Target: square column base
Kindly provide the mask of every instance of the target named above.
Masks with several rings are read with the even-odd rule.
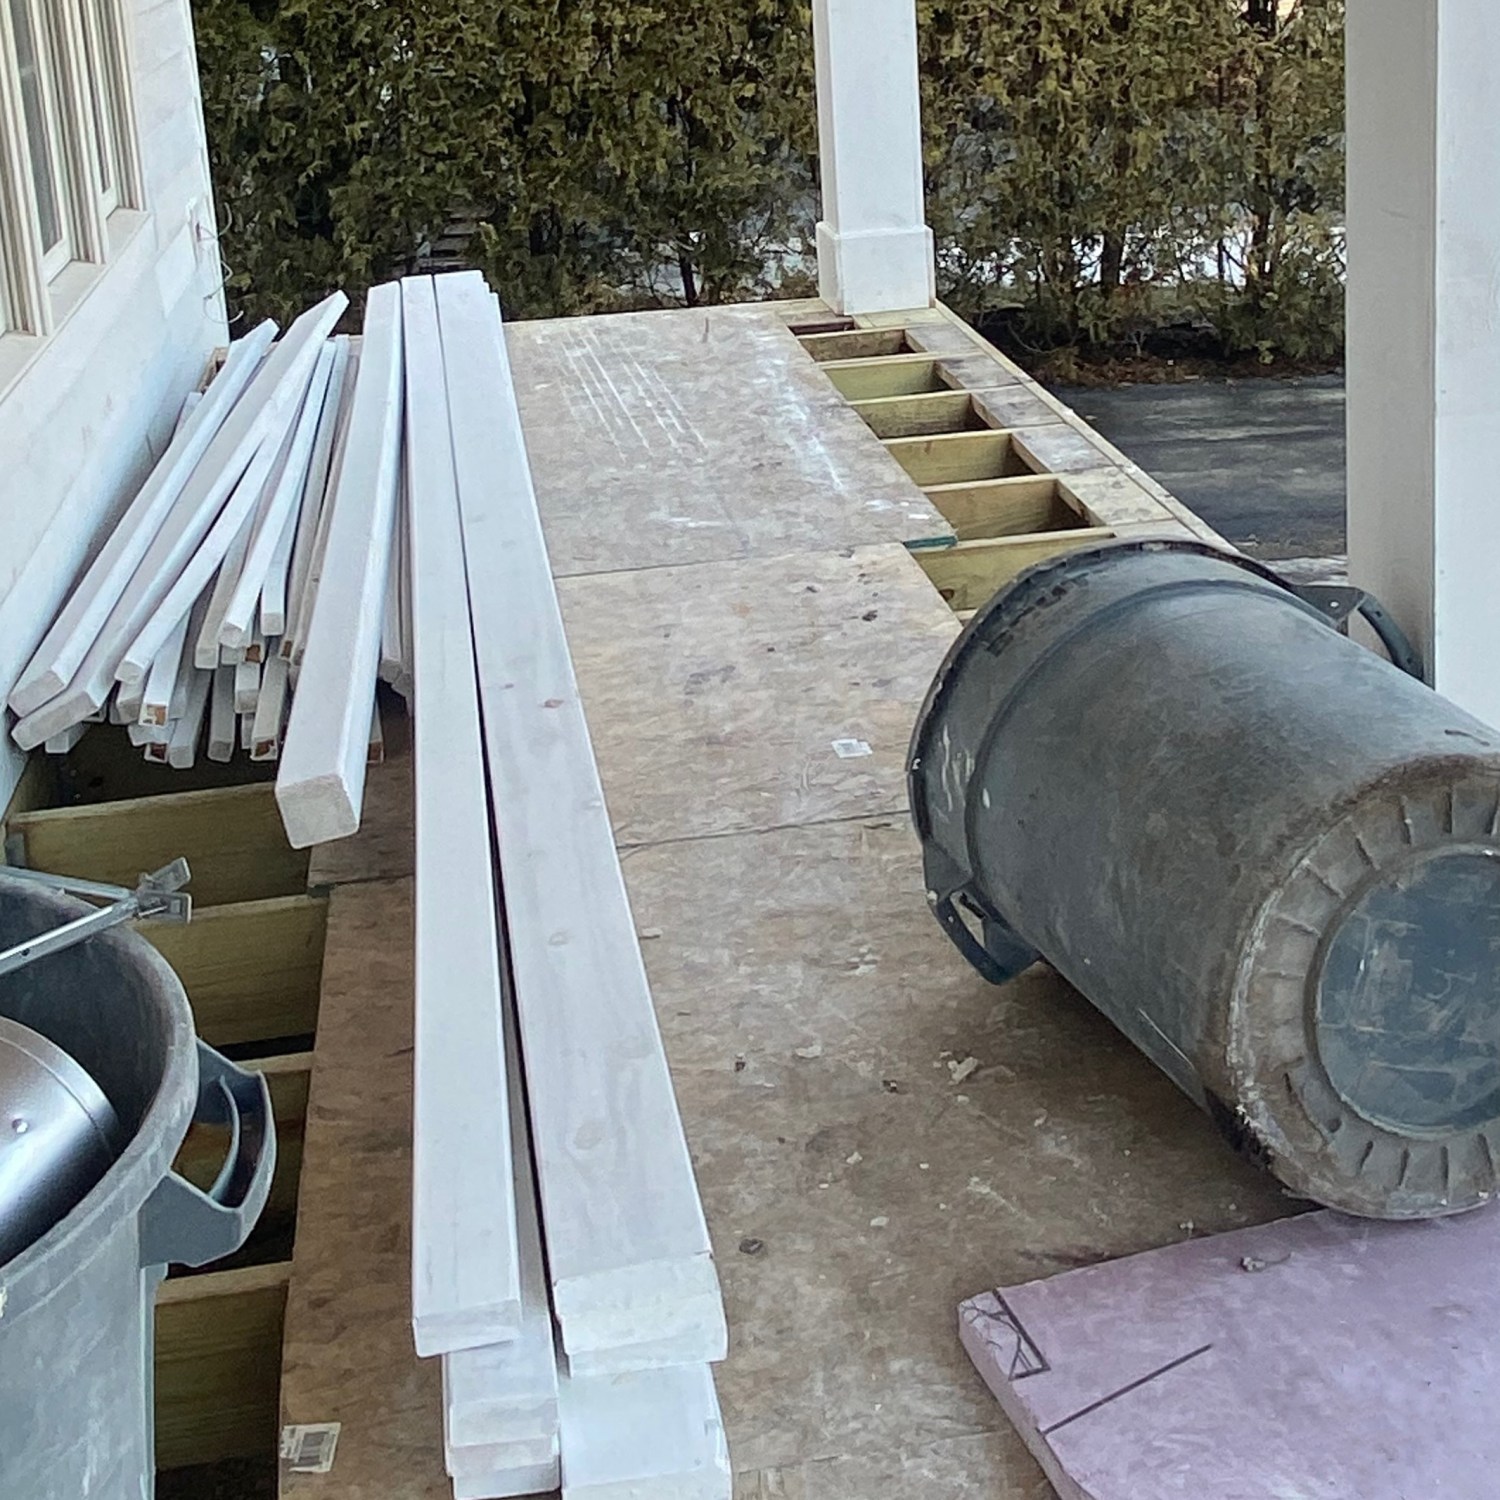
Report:
[[[906,228],[840,232],[824,221],[817,224],[817,246],[820,295],[834,310],[847,316],[921,308],[932,305],[935,299],[934,243],[932,233],[925,225]]]

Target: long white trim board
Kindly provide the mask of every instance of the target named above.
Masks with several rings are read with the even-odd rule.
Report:
[[[476,1470],[475,1451],[558,1438],[559,1423],[557,1358],[542,1239],[513,990],[506,981],[501,998],[504,1025],[514,1193],[518,1234],[522,1320],[514,1341],[447,1355],[443,1362],[443,1432],[448,1471],[453,1475]],[[492,1473],[504,1466],[497,1462],[487,1466]]]
[[[435,282],[447,380],[487,754],[555,1311],[566,1351],[598,1353],[661,1339],[697,1340],[697,1362],[724,1358],[727,1332],[709,1238],[660,1036],[567,644],[537,509],[498,311],[481,275],[459,272]]]
[[[331,507],[323,562],[274,792],[291,845],[299,849],[347,836],[359,828],[369,747],[370,707],[376,689],[385,583],[391,554],[402,423],[402,340],[399,284],[389,282],[369,290],[363,328],[364,337],[350,416],[348,438]]]
[[[512,1160],[511,1108],[503,1031],[498,919],[473,643],[464,580],[464,557],[436,306],[430,277],[402,283],[401,318],[405,341],[406,471],[410,495],[414,643],[417,684],[412,718],[415,815],[415,1050],[413,1131],[412,1320],[417,1352],[425,1357],[514,1340],[522,1330],[522,1290]]]

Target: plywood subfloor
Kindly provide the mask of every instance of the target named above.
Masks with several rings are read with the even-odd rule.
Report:
[[[773,304],[515,323],[508,327],[508,346],[554,570],[560,576],[944,537],[952,529],[887,457],[879,442],[793,337]]]
[[[1203,1118],[1066,985],[1043,969],[998,992],[971,972],[928,914],[902,776],[911,727],[956,625],[902,542],[916,537],[898,513],[859,502],[903,491],[899,467],[828,393],[833,388],[763,308],[526,326],[511,341],[554,566],[560,586],[575,661],[727,1297],[732,1353],[718,1376],[741,1500],[926,1500],[966,1493],[1002,1500],[1042,1500],[1048,1485],[966,1361],[956,1333],[955,1303],[1013,1272],[1019,1280],[1274,1216],[1287,1206],[1273,1186],[1234,1159]],[[690,413],[684,428],[631,426],[645,411]],[[835,739],[868,744],[871,755],[838,756]],[[807,418],[788,426],[787,389]]]
[[[560,588],[569,637],[618,843],[646,843],[905,809],[904,770],[914,711],[958,631],[957,621],[904,547],[886,546],[832,553],[664,568],[564,580]]]
[[[630,850],[625,869],[643,945],[725,1285],[733,1349],[719,1382],[732,1451],[745,1495],[938,1497],[959,1493],[1036,1500],[1050,1492],[959,1347],[955,1303],[1001,1279],[1029,1279],[1214,1230],[1257,1222],[1291,1207],[1265,1178],[1233,1159],[1195,1109],[1068,986],[1043,968],[998,991],[970,972],[925,910],[915,839],[903,818],[872,818]]]

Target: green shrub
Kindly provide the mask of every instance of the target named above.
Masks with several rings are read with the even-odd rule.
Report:
[[[195,0],[204,99],[232,304],[239,314],[285,316],[337,284],[352,290],[423,264],[445,245],[488,272],[518,315],[554,314],[809,292],[817,159],[809,0],[350,0]],[[929,196],[943,296],[970,317],[1007,304],[1022,338],[1040,347],[1128,344],[1172,317],[1211,326],[1227,350],[1326,358],[1341,341],[1342,0],[919,0]]]
[[[1113,0],[1062,0],[1024,6],[995,6],[991,0],[923,0],[921,7],[929,214],[939,241],[946,295],[973,318],[999,304],[1020,305],[1014,327],[1039,346],[1127,341],[1169,315],[1211,321],[1229,353],[1251,349],[1323,358],[1341,344],[1342,247],[1337,225],[1342,196],[1342,0]]]
[[[523,0],[196,0],[196,22],[212,167],[227,226],[222,236],[231,300],[246,315],[284,314],[337,283],[354,290],[410,268],[456,222],[472,229],[469,256],[492,274],[517,313],[569,312],[677,300],[716,300],[770,290],[776,261],[800,250],[809,226],[814,145],[809,0],[700,0],[674,4]]]

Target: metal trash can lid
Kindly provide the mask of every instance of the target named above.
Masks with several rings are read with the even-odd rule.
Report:
[[[119,1121],[112,1106],[94,1079],[69,1054],[34,1029],[0,1015],[0,1266],[31,1244],[69,1212],[106,1172],[121,1150]]]

